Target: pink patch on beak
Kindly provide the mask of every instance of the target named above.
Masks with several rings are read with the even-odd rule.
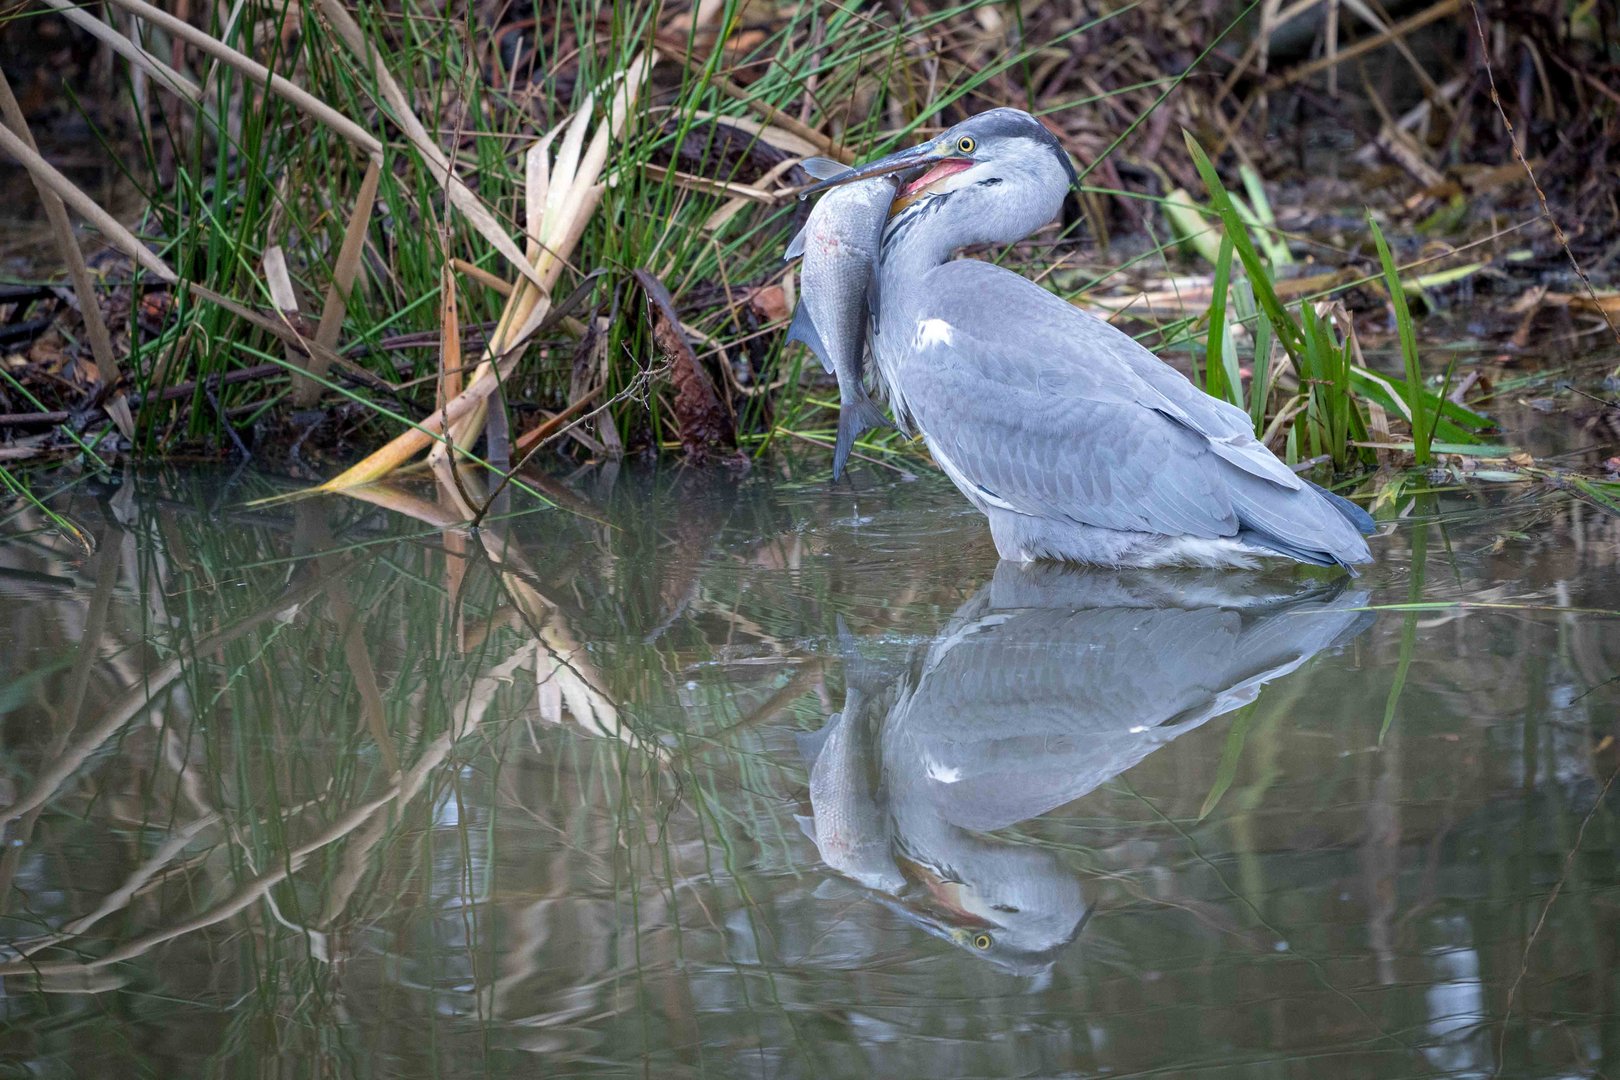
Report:
[[[931,184],[973,166],[975,162],[969,159],[952,158],[938,162],[925,173],[902,189],[898,197],[902,198],[916,194]]]

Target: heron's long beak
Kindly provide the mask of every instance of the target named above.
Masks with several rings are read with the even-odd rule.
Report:
[[[936,145],[935,140],[889,155],[869,163],[857,166],[807,187],[800,194],[801,198],[838,186],[875,177],[935,164],[948,158],[950,154]]]

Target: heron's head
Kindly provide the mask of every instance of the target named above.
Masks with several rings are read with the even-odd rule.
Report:
[[[941,225],[948,223],[953,248],[979,243],[1009,243],[1023,238],[1060,215],[1064,198],[1075,182],[1075,170],[1066,152],[1047,128],[1027,112],[1011,108],[997,108],[971,117],[925,143],[851,169],[810,188],[810,192],[887,173],[900,173],[901,181],[893,207],[894,230],[904,221],[938,217]]]
[[[1044,853],[1026,847],[986,845],[975,865],[973,857],[947,873],[902,854],[897,861],[910,886],[899,900],[906,918],[923,929],[980,958],[1014,973],[1035,974],[1049,969],[1058,957],[1079,935],[1092,912],[1078,880]]]

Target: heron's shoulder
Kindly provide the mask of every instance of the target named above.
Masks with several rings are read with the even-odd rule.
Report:
[[[966,300],[982,302],[989,300],[1022,308],[1055,304],[1065,308],[1070,306],[1039,285],[1005,268],[977,259],[966,258],[946,262],[926,272],[921,279],[924,306],[938,310],[942,305]]]
[[[1094,361],[1111,357],[1133,363],[1160,361],[1130,336],[1109,323],[1077,307],[1038,284],[1003,267],[975,259],[962,259],[942,264],[924,274],[919,283],[917,306],[918,321],[940,320],[969,335],[1029,346],[1039,345],[1041,353],[1048,356],[1081,351]]]

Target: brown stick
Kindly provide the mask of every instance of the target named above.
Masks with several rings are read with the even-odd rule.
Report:
[[[524,456],[535,446],[559,430],[599,396],[602,388],[598,386],[584,394],[565,408],[520,436],[515,445],[514,449],[519,456]]]
[[[1329,69],[1408,36],[1417,29],[1461,11],[1463,0],[1442,0],[1423,11],[1392,25],[1388,30],[1357,42],[1334,53],[1291,69],[1268,80],[1264,88],[1268,93],[1304,80],[1325,69]]]
[[[134,439],[133,416],[121,390],[115,389],[120,375],[114,354],[110,335],[103,319],[98,295],[62,200],[42,177],[31,172],[30,176],[45,210],[58,251],[70,273],[100,381],[113,392],[106,402],[106,411],[126,439]],[[37,147],[21,109],[4,74],[0,71],[0,116],[16,138],[37,154]]]

